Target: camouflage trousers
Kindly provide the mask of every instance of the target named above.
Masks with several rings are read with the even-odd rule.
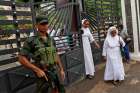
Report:
[[[37,89],[36,93],[65,93],[65,90],[63,84],[60,84],[60,82],[55,68],[51,67],[50,68],[46,68],[48,69],[47,72],[45,72],[48,78],[48,81],[43,78],[39,78],[37,81]]]

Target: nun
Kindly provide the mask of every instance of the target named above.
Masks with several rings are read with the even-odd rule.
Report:
[[[105,81],[113,81],[112,83],[116,85],[120,83],[124,80],[125,73],[124,72],[124,66],[123,66],[121,53],[120,46],[125,46],[125,44],[122,38],[118,35],[118,31],[115,26],[113,26],[109,28],[106,39],[105,39],[103,47],[103,52],[102,54],[106,60],[106,64],[104,78]]]
[[[93,58],[92,54],[91,45],[90,43],[94,42],[97,48],[101,48],[100,47],[93,37],[91,33],[89,28],[90,24],[88,20],[87,19],[83,19],[82,22],[82,27],[83,35],[82,33],[83,47],[84,53],[85,67],[86,75],[88,79],[92,79],[94,76],[95,69],[94,66]]]

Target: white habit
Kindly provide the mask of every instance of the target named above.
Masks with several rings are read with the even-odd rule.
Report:
[[[119,35],[118,37],[118,32],[117,30],[117,35],[114,37],[112,37],[110,33],[112,30],[113,29],[115,28],[116,29],[115,27],[111,27],[108,31],[107,37],[104,43],[103,50],[103,57],[104,55],[107,59],[105,71],[104,78],[104,80],[124,80],[125,72],[124,74],[124,69],[122,61],[122,58],[120,50],[120,43],[119,43],[120,41],[122,45],[125,46],[125,44],[123,40]]]
[[[83,42],[84,57],[85,61],[85,65],[86,75],[89,75],[87,74],[92,75],[94,76],[95,69],[94,66],[93,58],[92,54],[91,47],[90,43],[94,41],[94,39],[89,29],[90,28],[82,28],[83,32],[82,38]]]

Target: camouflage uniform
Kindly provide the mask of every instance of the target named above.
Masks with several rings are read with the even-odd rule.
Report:
[[[49,38],[44,42],[39,36],[34,36],[36,37],[31,37],[25,41],[25,42],[22,49],[20,51],[20,55],[26,56],[29,60],[31,58],[35,60],[36,65],[43,70],[44,70],[48,78],[48,81],[43,78],[38,78],[37,81],[37,93],[51,93],[52,89],[56,89],[60,92],[58,93],[65,93],[64,86],[61,84],[60,84],[56,69],[55,65],[56,63],[55,64],[56,53],[57,55],[55,47],[53,45],[52,40],[53,39]],[[47,68],[47,70],[44,69]]]

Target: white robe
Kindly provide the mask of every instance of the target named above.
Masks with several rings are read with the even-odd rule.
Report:
[[[82,36],[83,43],[84,57],[85,61],[85,65],[86,75],[89,75],[87,74],[92,75],[94,76],[95,69],[94,66],[93,58],[92,54],[91,47],[90,43],[94,41],[94,39],[89,29],[90,28],[82,28],[82,29],[84,32]]]
[[[122,58],[120,50],[120,45],[119,41],[121,42],[124,47],[125,45],[125,44],[121,37],[120,38],[119,40],[117,36],[116,38],[113,39],[115,40],[111,40],[114,42],[111,42],[115,44],[113,45],[117,45],[112,47],[109,45],[109,40],[106,39],[104,43],[103,50],[103,56],[106,56],[107,60],[106,65],[104,77],[104,80],[124,80],[125,72],[124,74],[124,69],[122,61]]]

